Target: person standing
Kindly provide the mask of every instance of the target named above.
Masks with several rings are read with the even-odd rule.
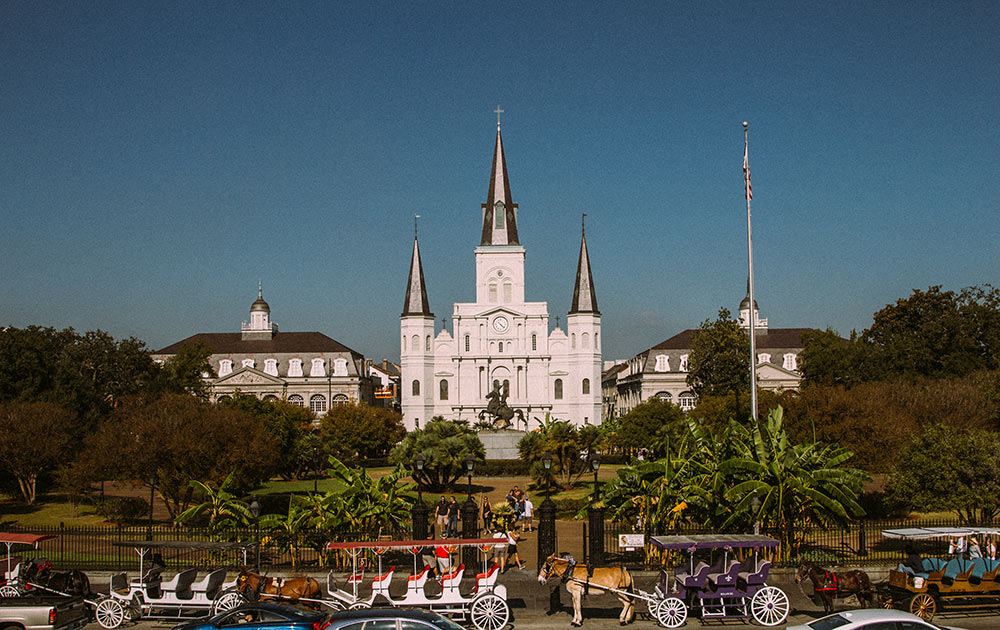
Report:
[[[505,533],[505,536],[507,540],[507,558],[508,564],[512,563],[520,569],[524,569],[524,565],[522,564],[518,554],[517,543],[520,537],[520,536],[514,527],[509,527]]]
[[[458,537],[458,523],[460,508],[454,496],[452,496],[447,507],[448,527],[448,537]]]
[[[435,514],[437,527],[440,537],[446,537],[448,524],[448,504],[443,494],[435,508]]]
[[[438,578],[442,577],[450,571],[451,565],[451,558],[449,550],[445,545],[441,544],[435,548],[435,553],[437,561],[438,571]]]
[[[483,493],[481,513],[483,524],[483,530],[488,532],[492,525],[492,507],[487,496]]]
[[[534,531],[533,522],[533,504],[531,501],[529,496],[525,492],[524,499],[524,508],[523,512],[524,524],[524,531]]]

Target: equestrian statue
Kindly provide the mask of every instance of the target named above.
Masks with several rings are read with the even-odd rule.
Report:
[[[478,417],[481,422],[488,422],[494,430],[503,430],[511,428],[511,419],[516,416],[519,422],[525,423],[525,419],[523,411],[519,409],[515,410],[507,405],[508,391],[506,388],[501,388],[500,383],[495,383],[493,389],[486,397],[489,402],[486,408],[480,412]]]

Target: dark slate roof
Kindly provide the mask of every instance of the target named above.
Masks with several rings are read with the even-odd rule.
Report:
[[[769,328],[766,332],[756,331],[757,350],[780,348],[804,348],[802,337],[805,333],[814,330],[810,328]],[[685,350],[692,348],[693,338],[698,329],[687,329],[651,348],[650,350]]]
[[[588,312],[600,314],[598,309],[595,290],[590,265],[589,256],[586,243],[585,233],[583,233],[572,302],[569,313],[584,313]]]
[[[418,240],[415,233],[410,270],[404,300],[404,308],[401,316],[416,315],[433,316],[429,309],[429,303],[419,250]]]
[[[276,332],[270,340],[242,340],[242,333],[199,333],[154,352],[153,354],[176,354],[183,346],[200,342],[212,348],[214,354],[269,354],[315,352],[347,352],[361,359],[361,354],[320,332]]]
[[[484,210],[481,245],[493,245],[493,231],[495,225],[493,215],[496,202],[501,200],[504,204],[506,214],[505,221],[507,236],[507,244],[514,245],[519,245],[516,217],[514,211],[518,205],[512,201],[505,157],[499,125],[498,125],[489,186],[487,201],[483,206]],[[498,176],[502,179],[501,185],[502,191],[500,198],[496,193]]]

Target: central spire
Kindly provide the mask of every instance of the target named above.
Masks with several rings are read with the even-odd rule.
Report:
[[[481,245],[519,245],[517,229],[517,204],[512,201],[500,129],[498,120],[497,132],[490,179],[487,202],[482,205],[483,213],[483,220]]]

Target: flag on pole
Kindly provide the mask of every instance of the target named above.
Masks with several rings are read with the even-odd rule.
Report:
[[[752,195],[751,178],[748,161],[748,138],[745,142],[745,151],[744,156],[743,169],[745,180],[745,195],[748,200],[752,200]]]

